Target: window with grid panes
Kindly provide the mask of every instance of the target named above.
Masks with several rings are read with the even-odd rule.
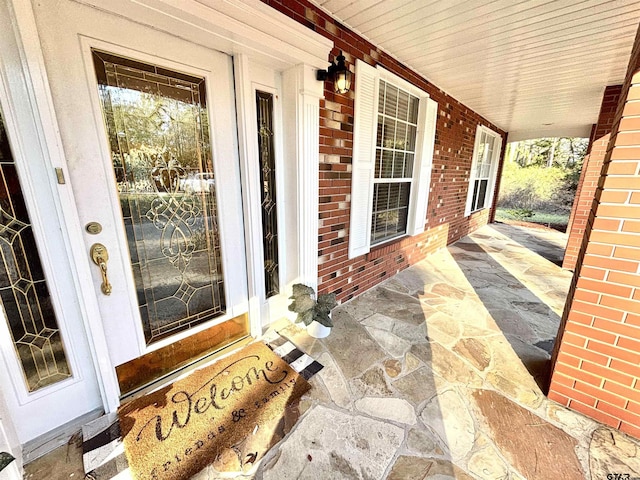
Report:
[[[418,117],[419,98],[381,79],[379,87],[377,133],[374,170],[371,233],[371,244],[374,245],[406,234],[409,206],[409,201],[413,178],[413,171],[416,148],[416,140]]]
[[[419,235],[427,226],[427,211],[438,109],[438,105],[426,92],[380,66],[375,67],[357,59],[355,71],[354,140],[353,145],[349,242],[349,259],[368,253],[372,247],[406,236]]]
[[[493,198],[493,192],[498,161],[501,138],[498,134],[483,126],[479,126],[476,135],[477,139],[473,159],[467,204],[466,215],[490,206]]]

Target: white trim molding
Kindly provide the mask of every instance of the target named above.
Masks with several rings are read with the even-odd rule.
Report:
[[[285,151],[289,158],[284,160],[289,167],[295,165],[296,173],[297,209],[297,218],[298,236],[297,240],[298,274],[296,280],[317,289],[318,280],[318,208],[319,186],[319,101],[323,96],[323,83],[316,80],[315,69],[308,65],[297,65],[283,73],[283,94],[285,98],[284,131],[296,133],[289,139],[285,138]]]
[[[280,70],[299,63],[305,63],[316,68],[327,68],[328,54],[333,46],[333,42],[316,33],[259,0],[108,0],[74,0],[81,3],[131,19],[135,21],[220,51],[229,54],[243,53],[251,57],[258,57],[267,60],[269,64]],[[176,31],[176,21],[182,28]]]
[[[259,175],[253,161],[258,155],[257,149],[250,137],[250,132],[254,131],[256,122],[253,112],[252,103],[250,72],[250,60],[246,54],[238,54],[233,57],[236,99],[236,107],[238,118],[238,141],[244,197],[243,208],[246,245],[250,328],[252,337],[262,334],[261,309],[261,299],[264,294],[261,273],[264,269],[262,261],[261,220],[260,210],[254,207],[259,204],[260,184]]]

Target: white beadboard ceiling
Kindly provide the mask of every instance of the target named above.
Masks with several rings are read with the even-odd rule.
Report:
[[[591,125],[596,122],[605,86],[622,84],[640,17],[640,1],[622,0],[380,0],[311,0],[337,20],[345,24],[452,96],[508,132],[510,141],[548,136],[589,136]]]

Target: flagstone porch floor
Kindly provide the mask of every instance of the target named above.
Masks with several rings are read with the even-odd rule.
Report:
[[[492,223],[334,310],[334,328],[329,338],[317,341],[287,321],[273,326],[326,367],[310,381],[313,388],[300,402],[301,417],[288,435],[270,451],[254,473],[243,478],[272,479],[556,479],[640,478],[640,443],[548,400],[541,389],[548,379],[550,356],[572,274],[559,268],[567,236],[554,231]],[[81,478],[81,454],[71,445],[27,465],[25,479]],[[218,478],[210,468],[197,475],[199,480]]]

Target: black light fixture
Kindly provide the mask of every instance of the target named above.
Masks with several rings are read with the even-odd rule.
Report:
[[[330,79],[332,79],[334,83],[334,92],[342,94],[346,93],[350,90],[351,84],[351,79],[352,75],[345,63],[345,58],[341,51],[337,58],[337,65],[334,61],[327,70],[317,70],[317,80],[324,81]]]

